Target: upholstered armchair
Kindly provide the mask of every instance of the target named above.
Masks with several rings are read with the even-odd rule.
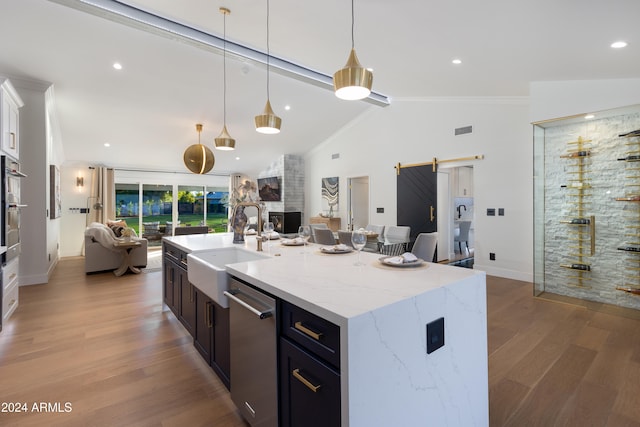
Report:
[[[114,270],[120,267],[124,255],[122,251],[112,246],[118,239],[112,229],[105,225],[100,223],[91,223],[85,230],[85,273],[90,273]],[[131,250],[131,255],[132,262],[135,267],[144,268],[147,264],[147,240],[142,238],[132,237],[132,240],[140,241],[141,245]]]

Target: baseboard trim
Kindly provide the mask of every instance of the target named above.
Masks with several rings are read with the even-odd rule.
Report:
[[[476,262],[474,264],[474,269],[479,270],[485,271],[488,275],[500,277],[509,279],[522,281],[529,282],[533,283],[533,274],[514,270],[499,268],[484,264],[480,264]]]

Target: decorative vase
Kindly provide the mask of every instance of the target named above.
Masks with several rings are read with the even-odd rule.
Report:
[[[244,206],[239,206],[236,210],[233,220],[232,227],[234,235],[233,238],[233,243],[244,243],[244,229],[247,223],[248,219],[244,211]]]

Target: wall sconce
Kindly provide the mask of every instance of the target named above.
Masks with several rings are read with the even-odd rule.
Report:
[[[84,178],[82,176],[78,176],[77,178],[76,176],[76,185],[79,189],[83,187],[84,185]]]

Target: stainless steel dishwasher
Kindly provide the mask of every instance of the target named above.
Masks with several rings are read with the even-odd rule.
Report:
[[[245,419],[254,427],[278,427],[277,355],[276,316],[276,303],[275,299],[231,277],[228,291],[223,292],[229,298],[230,322],[231,398]]]

